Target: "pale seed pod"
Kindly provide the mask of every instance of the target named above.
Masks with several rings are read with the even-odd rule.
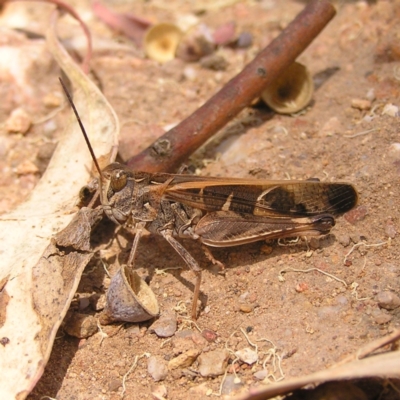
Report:
[[[162,63],[169,61],[175,58],[175,53],[182,36],[182,32],[179,27],[171,23],[160,23],[152,26],[146,33],[144,40],[144,51],[149,58]]]
[[[159,308],[157,300],[153,292],[147,284],[141,279],[137,273],[127,266],[122,266],[120,270],[113,276],[107,293],[106,304],[101,320],[102,325],[116,321],[135,322],[145,321],[155,317],[159,314]]]
[[[281,114],[290,114],[298,112],[308,106],[312,98],[314,90],[314,85],[313,80],[309,72],[305,66],[297,62],[295,62],[283,72],[276,81],[269,85],[267,89],[264,90],[261,96],[262,100],[274,111]]]

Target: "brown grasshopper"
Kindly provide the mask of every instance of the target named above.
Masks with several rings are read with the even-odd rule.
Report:
[[[288,180],[283,181],[205,177],[177,174],[137,172],[120,163],[113,163],[101,170],[98,164],[76,109],[62,82],[61,83],[81,127],[99,175],[100,200],[105,213],[116,224],[134,227],[135,237],[128,261],[128,265],[132,265],[139,240],[143,229],[155,234],[162,235],[181,257],[196,276],[196,280],[191,313],[193,320],[197,315],[197,305],[201,281],[201,269],[198,263],[176,238],[197,240],[204,245],[215,247],[229,247],[268,239],[323,235],[327,234],[335,224],[334,216],[348,211],[356,205],[358,197],[356,190],[352,185],[347,183]],[[206,254],[211,261],[221,264],[214,259],[207,249]]]

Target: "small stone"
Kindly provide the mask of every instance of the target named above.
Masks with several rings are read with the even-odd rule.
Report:
[[[105,308],[106,304],[106,295],[104,294],[99,294],[97,293],[90,296],[89,299],[90,304],[94,311],[101,311]]]
[[[378,303],[379,307],[383,308],[387,310],[392,310],[398,308],[400,305],[400,298],[395,293],[388,291],[381,291],[383,292],[379,292],[376,296],[376,299]]]
[[[241,312],[246,313],[250,313],[252,312],[254,308],[253,305],[246,303],[245,304],[241,304],[239,308]]]
[[[243,32],[239,34],[239,35],[236,42],[236,47],[239,48],[246,48],[250,47],[253,43],[253,37],[251,33],[249,32]]]
[[[263,369],[263,370],[258,371],[253,374],[254,377],[258,380],[263,380],[267,377],[268,373],[268,371],[267,369]]]
[[[375,90],[374,88],[370,88],[367,92],[366,97],[366,99],[370,101],[371,102],[373,102],[376,98]]]
[[[156,356],[152,356],[148,358],[147,365],[147,370],[149,374],[150,374],[154,381],[158,382],[163,380],[167,377],[168,371],[167,365],[165,361],[161,358]]]
[[[309,245],[312,250],[316,250],[320,248],[320,239],[317,237],[310,237],[308,241]]]
[[[230,375],[227,375],[224,381],[221,392],[222,395],[228,395],[232,394],[233,391],[238,390],[242,387],[244,386],[244,385],[237,376],[233,374],[228,374]]]
[[[209,342],[215,342],[217,338],[217,333],[209,329],[204,329],[201,333],[202,336]]]
[[[396,159],[400,157],[400,144],[399,142],[395,142],[391,144],[390,145],[388,151],[388,155],[389,155]]]
[[[152,395],[155,400],[163,400],[167,398],[168,393],[167,389],[165,385],[158,385],[152,389]]]
[[[197,79],[198,75],[198,73],[196,69],[191,66],[186,66],[184,69],[182,74],[184,79],[191,81],[195,81]]]
[[[379,310],[375,310],[371,313],[371,317],[373,318],[375,323],[381,325],[385,324],[391,321],[392,317],[391,315],[383,312],[384,311]]]
[[[23,134],[27,133],[32,124],[31,118],[24,109],[20,108],[16,108],[18,109],[13,110],[9,117],[5,123],[5,128],[8,133],[18,133]]]
[[[122,385],[122,381],[119,379],[113,379],[109,382],[108,387],[109,391],[114,392],[118,391],[118,390]]]
[[[386,225],[385,228],[385,232],[388,237],[392,239],[394,239],[396,235],[397,232],[394,224],[393,221],[389,220]]]
[[[43,103],[46,107],[51,108],[55,108],[60,106],[62,101],[62,97],[54,93],[49,93],[45,95],[43,99]]]
[[[350,245],[350,236],[346,234],[342,235],[341,234],[338,238],[338,242],[344,247],[346,247]]]
[[[209,352],[201,354],[198,358],[198,362],[199,366],[198,369],[200,373],[203,377],[215,377],[224,374],[226,369],[229,357],[229,352],[226,350],[214,350]]]
[[[97,322],[96,318],[90,315],[83,314],[77,313],[73,313],[66,319],[64,329],[69,335],[79,338],[87,338],[91,336],[96,333],[98,329]]]
[[[382,115],[387,115],[393,117],[397,117],[400,115],[399,112],[399,107],[394,105],[390,103],[389,103],[385,105],[382,111]]]
[[[362,111],[371,109],[371,102],[370,100],[362,99],[352,99],[351,102],[351,107]]]
[[[177,329],[177,323],[176,316],[173,314],[167,313],[169,314],[164,314],[151,326],[150,331],[152,332],[154,331],[158,337],[166,338],[174,335]]]
[[[208,343],[206,339],[198,332],[193,332],[191,338],[194,344],[195,344],[198,346],[203,347],[207,346]]]
[[[343,132],[344,129],[342,124],[338,117],[331,117],[322,127],[320,130],[319,135],[321,137],[328,137]]]
[[[90,304],[89,298],[87,297],[83,297],[79,299],[79,310],[81,311],[87,308]]]
[[[26,160],[17,166],[17,167],[15,171],[18,175],[22,175],[35,174],[39,173],[39,168],[32,162],[28,160]]]
[[[253,350],[249,348],[244,348],[235,352],[235,354],[241,361],[247,363],[245,364],[251,365],[258,361],[258,353]]]
[[[296,292],[301,293],[302,293],[308,290],[308,286],[306,282],[301,282],[297,284],[295,288]]]
[[[168,369],[170,370],[174,370],[180,368],[186,368],[192,365],[195,360],[196,360],[200,353],[200,350],[196,349],[190,349],[184,353],[170,360],[168,364]]]
[[[368,213],[368,209],[366,206],[362,205],[348,212],[344,215],[344,217],[349,223],[354,224],[359,221],[363,220]]]
[[[350,235],[351,242],[355,244],[359,243],[361,241],[361,237],[360,234],[356,233],[354,233]]]
[[[216,28],[213,33],[212,35],[214,43],[220,46],[224,46],[227,45],[233,41],[235,34],[236,25],[233,21],[229,21],[231,22],[224,23]]]
[[[200,61],[200,64],[203,68],[212,70],[217,71],[222,71],[226,70],[229,64],[227,60],[222,55],[214,53],[203,57]]]

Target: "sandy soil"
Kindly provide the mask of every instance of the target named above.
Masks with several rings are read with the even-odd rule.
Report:
[[[203,352],[228,347],[234,351],[251,346],[240,329],[245,331],[250,341],[259,345],[259,362],[250,366],[240,361],[228,370],[228,377],[235,370],[244,388],[261,386],[261,381],[253,374],[264,369],[262,363],[272,348],[279,357],[281,370],[287,379],[331,366],[375,338],[381,337],[400,325],[399,312],[379,308],[376,295],[384,291],[400,294],[399,278],[400,270],[398,245],[400,156],[399,113],[389,105],[400,107],[400,1],[355,2],[342,4],[337,16],[299,59],[309,68],[317,84],[311,107],[298,116],[277,116],[261,104],[244,111],[210,142],[188,161],[188,165],[204,175],[277,179],[300,179],[317,178],[327,181],[341,180],[354,183],[360,195],[360,207],[356,213],[338,219],[332,233],[325,238],[312,242],[309,251],[304,242],[289,246],[261,243],[214,251],[213,255],[227,266],[223,276],[207,260],[197,243],[187,242],[185,246],[204,268],[201,296],[205,306],[195,326],[187,321],[184,309],[190,309],[194,277],[184,266],[180,258],[162,238],[146,234],[140,244],[136,263],[139,274],[147,279],[159,302],[162,315],[172,311],[177,315],[178,331],[170,340],[159,338],[151,329],[153,322],[104,326],[102,331],[86,339],[72,338],[61,329],[44,375],[29,398],[33,400],[47,396],[59,399],[117,399],[121,397],[123,380],[138,355],[137,366],[126,378],[125,398],[150,399],[154,390],[172,399],[200,399],[219,392],[223,376],[203,377],[197,373],[197,364],[179,373],[169,372],[163,381],[156,382],[148,372],[148,355],[159,356],[161,364],[192,347],[198,347]],[[245,31],[252,33],[254,45],[245,49],[222,48],[219,53],[227,62],[226,70],[216,71],[204,68],[199,64],[174,60],[162,66],[148,59],[125,38],[113,32],[92,16],[88,1],[73,2],[93,31],[95,42],[92,65],[94,77],[119,116],[122,127],[120,154],[125,159],[146,147],[165,130],[192,112],[228,81],[302,9],[304,2],[264,0],[238,2],[218,8],[211,7],[196,17],[212,28],[233,20],[238,33]],[[68,110],[42,122],[62,96],[57,81],[57,68],[45,50],[25,79],[32,85],[22,92],[16,82],[1,83],[0,122],[4,122],[14,109],[23,106],[37,121],[25,135],[13,135],[1,130],[0,212],[4,212],[24,200],[40,177]],[[99,259],[106,262],[112,275],[125,262],[133,235],[119,230],[111,243],[98,242],[99,253],[86,269],[71,309],[96,315],[87,299],[95,293],[102,294],[110,282]],[[134,7],[126,0],[112,5],[119,12],[131,11],[154,21],[170,21],[195,11],[188,0],[137,2]],[[26,30],[39,33],[46,23],[45,13],[36,16],[32,5],[25,5],[28,14]],[[80,52],[83,46],[78,27],[66,20],[75,29],[60,30]],[[194,334],[205,329],[215,332],[218,339],[207,343]],[[43,40],[17,33],[24,47]],[[112,223],[104,222],[100,228],[110,235],[115,231]],[[232,385],[224,383],[224,392],[233,396]],[[273,374],[271,361],[265,367]],[[363,240],[368,244],[352,248]],[[282,375],[278,369],[274,374],[277,379]],[[334,275],[337,280],[315,269]],[[278,278],[285,269],[284,280]]]

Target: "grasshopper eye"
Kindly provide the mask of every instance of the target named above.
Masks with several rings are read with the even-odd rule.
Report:
[[[121,190],[126,186],[127,182],[127,175],[122,171],[116,171],[112,176],[110,181],[110,185],[113,191],[116,192],[120,191]]]

